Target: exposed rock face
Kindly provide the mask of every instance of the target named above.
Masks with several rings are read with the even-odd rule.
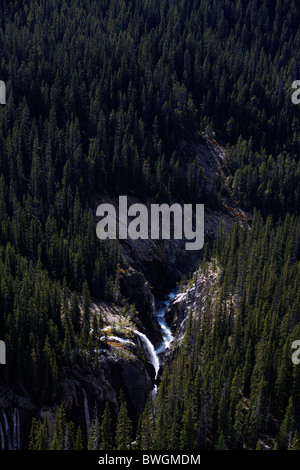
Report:
[[[154,367],[147,359],[141,348],[141,344],[136,339],[133,345],[123,348],[112,344],[102,349],[97,366],[78,364],[78,366],[61,370],[57,393],[52,406],[42,403],[36,403],[22,390],[19,395],[6,385],[0,385],[0,412],[3,408],[12,418],[15,408],[19,410],[21,433],[21,448],[27,448],[32,416],[43,417],[47,414],[50,424],[53,425],[57,403],[63,403],[66,409],[68,418],[81,426],[84,436],[89,423],[96,411],[100,417],[107,401],[111,404],[113,422],[116,423],[118,412],[118,397],[120,389],[124,391],[129,413],[135,424],[149,394],[153,388],[155,375]],[[131,303],[135,304],[138,314],[137,329],[143,332],[156,347],[161,342],[162,337],[155,313],[154,297],[161,298],[168,292],[172,290],[183,274],[191,274],[195,271],[204,251],[186,251],[185,240],[149,240],[122,240],[122,254],[129,266],[125,274],[120,280],[122,294]],[[172,330],[175,335],[174,347],[166,356],[166,363],[171,362],[174,352],[174,348],[178,347],[184,333],[189,313],[195,314],[202,311],[209,291],[215,281],[215,274],[212,270],[208,275],[199,273],[193,284],[182,293],[178,294],[171,303],[166,314],[166,319],[171,325]],[[224,149],[217,145],[205,146],[201,144],[182,142],[177,150],[183,160],[197,154],[209,181],[218,172],[225,186],[226,177],[219,164],[224,156]],[[245,215],[237,206],[231,195],[225,193],[225,207],[221,210],[213,210],[205,206],[205,242],[212,243],[215,239],[221,221],[226,232],[237,221],[245,220]],[[122,317],[121,305],[115,305],[93,299],[92,313],[100,314],[106,324],[110,325]],[[97,203],[114,202],[112,198],[106,195]],[[128,205],[140,201],[128,197]],[[1,447],[1,428],[0,430],[0,449]]]
[[[121,240],[122,254],[129,266],[128,277],[123,276],[121,280],[121,287],[122,293],[130,302],[135,304],[139,314],[140,324],[139,326],[156,347],[161,341],[161,333],[155,316],[153,295],[157,298],[162,298],[165,294],[173,289],[177,282],[181,280],[183,274],[190,276],[196,270],[205,250],[191,251],[185,249],[186,239],[178,240],[152,240],[149,231],[149,238],[146,240],[136,239]],[[205,242],[212,244],[217,236],[218,229],[221,222],[226,233],[235,222],[242,223],[247,218],[251,219],[251,215],[244,213],[238,206],[232,195],[226,188],[226,181],[227,177],[221,164],[225,155],[225,149],[214,141],[206,141],[202,139],[198,142],[183,141],[179,143],[176,150],[180,159],[184,162],[197,157],[204,170],[208,182],[218,175],[222,189],[222,197],[224,201],[223,209],[212,209],[207,206],[204,201],[198,201],[205,204]],[[112,203],[116,208],[117,215],[119,201],[117,197],[104,195],[99,203]],[[129,195],[127,201],[128,207],[133,204],[141,202],[135,198]],[[148,201],[146,205],[149,213],[151,212],[150,204],[157,201]]]
[[[215,301],[215,297],[218,292],[218,278],[220,271],[218,267],[214,266],[210,263],[205,271],[198,269],[194,274],[193,278],[174,298],[170,303],[168,308],[165,314],[165,318],[170,327],[174,337],[170,350],[167,351],[164,357],[164,362],[158,371],[156,382],[158,386],[160,383],[164,367],[170,366],[176,354],[176,350],[180,347],[186,331],[187,322],[190,315],[195,316],[202,315],[207,302],[212,302],[210,309]]]
[[[161,298],[167,292],[171,290],[181,278],[183,274],[194,271],[201,256],[201,252],[193,251],[187,251],[185,248],[185,240],[150,240],[128,240],[122,243],[122,251],[124,257],[133,268],[142,273],[151,286],[153,294],[157,298]]]
[[[75,422],[79,420],[84,434],[87,430],[86,419],[86,413],[84,403],[84,393],[85,391],[89,411],[90,419],[94,419],[96,410],[98,417],[101,417],[107,400],[110,404],[114,426],[116,424],[119,406],[118,401],[120,390],[122,389],[127,403],[129,414],[135,424],[139,415],[142,411],[147,398],[153,387],[153,371],[150,365],[134,357],[130,358],[125,357],[104,357],[96,371],[91,371],[87,375],[83,375],[80,370],[66,370],[61,385],[62,389],[61,396],[61,400],[69,414]]]
[[[216,284],[218,279],[219,270],[216,266],[213,270],[211,263],[205,272],[199,270],[195,273],[192,284],[188,286],[172,300],[166,312],[165,317],[172,331],[175,335],[174,346],[178,345],[183,337],[186,327],[187,320],[190,315],[201,315],[203,311],[209,295],[212,302],[213,300],[212,287],[214,286],[216,293],[218,289]]]
[[[47,415],[50,426],[53,427],[55,417],[56,403],[62,403],[66,411],[68,420],[73,420],[76,426],[80,425],[84,438],[86,439],[89,426],[96,414],[100,419],[108,400],[112,414],[113,426],[116,426],[119,409],[118,399],[121,388],[132,420],[136,426],[139,414],[143,411],[145,403],[154,386],[155,371],[143,349],[143,344],[138,336],[131,332],[131,339],[128,343],[109,341],[100,341],[98,364],[92,368],[89,364],[72,367],[64,367],[61,372],[56,396],[53,404],[34,403],[32,399],[17,395],[10,387],[0,385],[0,414],[2,409],[8,418],[8,424],[6,430],[3,422],[0,431],[0,447],[7,448],[7,435],[13,435],[14,431],[12,418],[16,413],[17,408],[20,418],[21,449],[27,449],[32,417],[43,418]]]
[[[131,269],[122,277],[120,281],[122,294],[126,297],[129,302],[134,304],[138,312],[138,315],[140,322],[141,329],[155,346],[159,344],[162,340],[162,336],[155,312],[155,300],[149,283],[145,278],[143,274],[135,270]]]
[[[83,403],[84,401],[83,388],[86,394],[90,415],[92,419],[97,409],[97,415],[101,417],[107,400],[111,405],[111,410],[113,414],[113,422],[116,423],[118,412],[118,399],[121,388],[127,403],[129,414],[135,424],[139,415],[142,411],[148,396],[154,385],[155,372],[153,366],[147,359],[141,343],[138,337],[133,335],[128,345],[125,343],[109,340],[105,346],[99,350],[98,366],[92,370],[88,370],[87,374],[82,374],[82,367],[79,367],[75,370],[66,370],[62,382],[62,393],[61,400],[75,420],[77,416],[81,416],[81,420],[85,422],[86,418]]]

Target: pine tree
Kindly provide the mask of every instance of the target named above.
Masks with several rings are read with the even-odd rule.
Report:
[[[38,427],[38,422],[36,418],[32,418],[31,428],[30,432],[29,441],[29,450],[36,450],[36,438]]]
[[[296,431],[294,434],[294,436],[288,448],[288,450],[300,450],[300,440],[298,432]]]
[[[102,420],[100,426],[100,444],[99,449],[102,450],[112,450],[113,448],[113,440],[111,426],[111,416],[109,403],[107,400],[106,404],[102,418]]]
[[[293,428],[294,428],[294,420],[293,401],[291,397],[290,397],[288,406],[287,407],[285,415],[282,423],[277,437],[278,449],[281,450],[287,450],[290,445],[291,445]]]
[[[99,422],[97,416],[93,420],[90,427],[88,439],[88,450],[98,450],[99,446],[99,436],[100,432],[99,427]]]
[[[77,429],[75,441],[74,448],[74,450],[83,450],[83,441],[82,432],[80,426]]]
[[[130,449],[131,444],[132,430],[132,423],[128,415],[126,403],[123,396],[123,394],[121,391],[119,401],[120,399],[120,408],[115,438],[116,450],[126,450]]]
[[[66,426],[66,416],[65,411],[63,405],[61,405],[56,409],[54,428],[54,432],[51,444],[51,449],[54,450],[63,450],[64,448],[64,442]]]
[[[196,439],[196,430],[194,413],[193,406],[193,398],[191,397],[186,400],[184,407],[182,418],[181,430],[180,437],[180,446],[181,450],[194,450]]]
[[[75,427],[74,428],[74,424],[72,421],[66,424],[64,439],[64,450],[73,450],[75,446],[75,435],[74,431]]]
[[[137,446],[139,450],[152,450],[154,445],[155,425],[154,408],[154,404],[151,396],[149,396],[147,400],[145,405],[144,410],[139,419],[139,423],[137,435]]]
[[[83,309],[82,320],[83,330],[85,341],[87,341],[90,333],[90,318],[91,314],[90,307],[91,303],[89,289],[86,281],[84,281],[83,288]]]
[[[217,450],[228,450],[226,446],[225,440],[222,430],[219,436],[217,446]]]

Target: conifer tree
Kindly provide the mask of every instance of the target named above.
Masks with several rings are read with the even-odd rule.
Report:
[[[83,450],[83,441],[82,432],[80,426],[77,429],[76,435],[75,439],[74,450]]]
[[[126,450],[130,449],[132,434],[132,423],[128,415],[126,401],[125,403],[124,397],[122,392],[120,392],[120,399],[119,397],[120,404],[120,408],[117,427],[116,430],[115,440],[116,450]]]
[[[112,428],[111,430],[112,423],[109,403],[107,400],[105,407],[100,426],[100,444],[99,449],[102,450],[112,450],[113,448],[113,443]]]
[[[277,437],[278,447],[279,450],[287,450],[290,445],[291,445],[292,439],[292,434],[294,427],[294,420],[293,401],[291,397],[290,397],[288,406],[287,407],[285,415],[282,423]]]

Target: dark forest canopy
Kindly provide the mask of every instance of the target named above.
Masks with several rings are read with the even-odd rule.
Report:
[[[7,181],[14,178],[14,189],[19,199],[30,190],[30,194],[45,203],[52,201],[57,188],[62,191],[63,183],[75,193],[77,187],[84,202],[103,190],[137,193],[141,197],[159,194],[162,198],[186,196],[186,178],[176,164],[175,142],[182,138],[195,138],[201,131],[209,135],[214,131],[220,140],[234,144],[238,138],[250,141],[245,152],[238,151],[228,164],[236,178],[232,183],[241,202],[255,204],[268,213],[277,202],[283,211],[293,199],[293,212],[299,202],[299,195],[295,187],[299,181],[298,152],[299,108],[291,103],[291,83],[298,78],[300,57],[299,6],[293,1],[176,1],[61,1],[2,2],[0,45],[2,53],[1,76],[8,84],[8,105],[1,113],[2,170]],[[199,177],[200,192],[193,197],[203,194],[204,180]],[[274,172],[264,168],[268,161],[274,168]]]
[[[262,348],[272,345],[275,336],[279,348],[286,348],[299,307],[299,296],[289,284],[288,270],[299,280],[299,220],[300,186],[299,135],[300,107],[291,104],[292,82],[300,77],[300,6],[295,0],[219,0],[47,0],[3,1],[0,6],[0,77],[7,85],[7,103],[0,112],[0,336],[7,344],[9,361],[5,370],[5,380],[19,392],[24,389],[39,403],[54,403],[62,365],[75,363],[75,357],[67,352],[93,348],[89,337],[90,295],[114,302],[119,296],[118,276],[123,263],[119,243],[100,243],[95,233],[95,211],[97,200],[104,193],[133,195],[142,200],[201,202],[213,208],[222,207],[219,184],[208,180],[198,160],[182,162],[175,147],[183,139],[194,141],[212,137],[228,145],[225,163],[229,188],[239,204],[249,210],[258,209],[262,214],[252,235],[232,233],[226,243],[220,234],[215,254],[224,272],[221,282],[224,296],[239,285],[237,270],[238,259],[255,264],[254,256],[244,254],[250,243],[257,244],[261,272],[248,273],[249,287],[241,286],[243,307],[237,314],[243,326],[249,328],[235,351],[229,350],[225,340],[230,327],[222,316],[219,337],[213,332],[214,359],[206,357],[206,344],[200,333],[196,343],[199,347],[191,362],[206,359],[208,367],[196,376],[209,382],[209,367],[215,369],[218,376],[217,391],[209,398],[213,415],[207,431],[213,445],[255,446],[257,436],[264,432],[277,435],[283,425],[291,394],[299,414],[299,401],[289,387],[296,383],[287,379],[279,355],[273,368],[261,367]],[[184,449],[204,445],[206,438],[194,428],[179,438],[175,427],[193,421],[188,414],[187,388],[174,408],[173,435]],[[263,423],[253,420],[258,398],[265,393],[266,386],[275,387],[273,406],[261,401]],[[248,437],[244,442],[235,419],[246,420],[244,400],[249,400]],[[214,362],[221,356],[227,358],[223,365],[230,368],[229,377],[223,376]],[[264,284],[266,299],[253,306],[259,282]],[[234,381],[241,387],[241,395],[221,391]],[[195,417],[204,410],[202,399],[195,394]],[[78,298],[83,293],[84,321],[80,321]],[[251,333],[253,308],[260,327]],[[291,244],[290,251],[285,254],[282,239]],[[282,295],[280,286],[289,287],[290,296]],[[237,365],[239,354],[250,362]],[[163,429],[155,423],[155,440]],[[272,294],[279,303],[273,313]],[[267,248],[272,261],[261,252]],[[57,419],[65,419],[62,409]],[[231,254],[230,243],[238,252]],[[71,307],[65,298],[70,293]],[[277,331],[268,331],[271,323]],[[195,387],[192,378],[188,386]],[[274,238],[281,246],[274,246]]]

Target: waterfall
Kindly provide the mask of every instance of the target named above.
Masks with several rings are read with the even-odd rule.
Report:
[[[1,422],[0,423],[0,430],[1,446],[1,450],[5,450],[5,437],[3,429]]]
[[[2,423],[0,420],[0,427],[1,449],[4,450],[20,450],[20,425],[19,412],[17,408],[14,408],[12,412],[8,412],[6,413],[3,409],[1,414],[2,418]],[[4,428],[2,424],[3,422]]]
[[[144,346],[145,353],[147,354],[148,358],[149,361],[153,364],[155,371],[155,375],[156,377],[159,369],[159,363],[158,356],[157,356],[153,345],[146,336],[142,333],[134,329],[134,333],[140,337],[142,342]]]
[[[91,422],[90,417],[89,408],[86,393],[84,389],[81,390],[83,390],[84,402],[84,408],[86,424],[87,432],[87,436],[89,435],[90,425]]]
[[[13,420],[13,437],[12,444],[13,450],[19,450],[20,448],[20,430],[19,413],[17,408],[15,408],[13,412],[12,418]]]
[[[17,445],[18,447],[16,448],[20,449],[21,448],[20,431],[20,421],[19,412],[17,409]]]
[[[162,343],[155,349],[157,354],[165,353],[169,348],[174,338],[171,330],[169,326],[166,321],[165,316],[167,310],[171,302],[177,294],[178,289],[177,288],[168,294],[168,298],[165,300],[159,302],[157,306],[157,318],[161,328],[163,339]]]
[[[12,444],[13,450],[17,450],[17,417],[16,410],[15,408],[12,414],[13,425],[12,440]]]
[[[11,435],[7,418],[5,411],[3,410],[2,414],[4,422],[5,430],[6,439],[7,445],[7,450],[12,450],[12,444]]]

